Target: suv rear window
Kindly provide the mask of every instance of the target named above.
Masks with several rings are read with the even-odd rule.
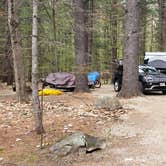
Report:
[[[157,70],[153,67],[148,66],[150,67],[145,66],[147,67],[140,66],[139,69],[140,74],[141,73],[145,72],[143,73],[151,73],[158,72],[158,70]]]

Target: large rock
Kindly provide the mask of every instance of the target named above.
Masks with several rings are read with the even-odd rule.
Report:
[[[104,109],[108,111],[112,111],[117,110],[122,108],[122,106],[120,102],[117,97],[112,97],[105,96],[98,98],[95,104],[96,108],[99,109]]]
[[[76,151],[80,148],[85,148],[86,152],[90,152],[99,149],[104,149],[106,146],[106,141],[103,139],[98,138],[87,134],[85,134],[81,132],[78,132],[68,136],[62,140],[58,142],[52,146],[50,148],[50,152],[55,154],[57,156],[64,156],[71,153]]]

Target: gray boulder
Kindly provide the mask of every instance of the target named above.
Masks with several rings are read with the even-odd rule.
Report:
[[[75,133],[66,137],[62,140],[51,146],[49,150],[50,150],[50,152],[55,154],[57,156],[64,156],[74,152],[78,150],[80,149],[78,148],[85,148],[86,152],[90,152],[99,149],[104,149],[106,146],[106,141],[103,139],[86,134],[85,134],[81,132],[76,132],[78,133]]]
[[[96,109],[104,109],[108,111],[112,111],[120,109],[122,109],[122,106],[120,102],[117,97],[112,97],[105,96],[98,98],[96,102],[95,103]]]

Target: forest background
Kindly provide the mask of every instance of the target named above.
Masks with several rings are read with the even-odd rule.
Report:
[[[38,43],[39,51],[39,71],[40,77],[44,77],[51,72],[64,71],[73,72],[75,69],[74,29],[73,6],[72,2],[68,0],[40,0],[38,21],[39,25]],[[112,68],[114,59],[123,57],[124,20],[125,12],[125,0],[92,0],[87,2],[87,19],[86,24],[88,32],[88,63],[89,71],[101,71],[99,72],[109,71],[113,72]],[[144,56],[144,52],[149,51],[164,51],[165,49],[164,43],[160,37],[165,23],[162,18],[162,10],[166,9],[161,5],[165,5],[164,0],[142,0],[141,2],[140,14],[139,41],[139,58],[141,63]],[[0,59],[0,80],[11,84],[14,80],[12,53],[11,49],[10,36],[8,27],[7,8],[7,4],[5,0],[0,1]],[[32,4],[31,0],[21,0],[17,5],[17,10],[19,18],[19,29],[21,33],[21,42],[25,68],[25,79],[31,81],[31,64],[32,58],[31,54],[32,26]]]

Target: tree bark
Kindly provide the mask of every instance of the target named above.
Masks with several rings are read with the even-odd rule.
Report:
[[[127,3],[126,19],[125,26],[124,48],[123,70],[123,75],[122,88],[119,94],[120,97],[130,98],[131,97],[136,96],[140,94],[139,88],[138,75],[138,37],[139,17],[139,0],[128,0]]]
[[[0,4],[0,23],[1,21],[0,28],[0,65],[0,81],[5,82],[7,82],[7,85],[12,85],[13,81],[14,81],[13,62],[11,48],[10,36],[9,32],[8,23],[8,16],[5,14],[8,12],[8,8],[7,1],[1,1]]]
[[[33,0],[33,16],[32,33],[32,96],[33,110],[35,121],[35,127],[37,134],[42,134],[44,131],[42,120],[42,111],[40,107],[40,103],[38,93],[38,38],[37,40],[38,34],[38,0]]]
[[[19,19],[17,15],[16,6],[16,4],[17,2],[13,0],[8,0],[8,24],[10,33],[11,41],[12,50],[14,65],[15,82],[16,88],[16,92],[18,99],[19,102],[26,101],[27,99],[27,97],[25,89],[25,84],[24,67],[23,58],[21,42],[21,36],[18,29],[19,23]]]
[[[89,28],[90,26],[89,31],[89,36],[88,41],[89,49],[88,53],[89,51],[89,58],[88,62],[91,64],[92,63],[93,49],[93,35],[94,31],[93,33],[94,29],[94,0],[90,0],[89,5],[89,17],[88,15],[89,21]]]
[[[86,7],[86,0],[73,0],[74,10],[75,28],[75,45],[76,63],[76,83],[75,92],[89,92],[88,82],[87,75],[87,58],[88,60],[87,51],[87,44],[88,42],[86,24],[85,25],[86,19],[86,15],[85,11]]]
[[[159,47],[159,51],[166,51],[166,0],[158,0],[159,12],[159,42],[158,42],[159,44],[158,49]]]
[[[150,52],[153,52],[154,50],[155,45],[154,47],[155,39],[155,27],[153,21],[154,21],[154,17],[152,13],[152,18],[151,19],[152,21],[150,29],[151,28],[150,34],[151,32],[151,34],[150,38],[151,36],[150,41],[150,49],[149,47]]]
[[[117,35],[118,31],[117,33],[118,25],[117,21],[118,15],[118,1],[116,0],[112,0],[112,4],[111,5],[112,9],[111,14],[111,30],[112,42],[111,46],[112,45],[112,59],[111,72],[113,77],[113,73],[115,72],[116,64],[115,66],[115,61],[117,58],[117,40],[118,36]]]
[[[53,33],[53,37],[54,42],[55,44],[57,39],[57,37],[56,30],[57,32],[56,27],[56,0],[51,0],[52,10],[52,19]],[[56,44],[55,45],[53,48],[54,55],[55,59],[54,62],[55,66],[55,70],[53,71],[58,72],[59,70],[58,57],[57,52],[57,48]]]
[[[140,20],[139,27],[139,62],[142,63],[144,62],[145,53],[146,43],[146,15],[147,9],[146,4],[146,0],[142,0],[140,3],[141,7],[140,5],[140,11],[139,9],[140,13],[140,18],[139,22]]]
[[[6,82],[7,80],[7,85],[12,85],[14,80],[13,64],[12,52],[11,47],[11,42],[10,38],[11,40],[10,35],[8,29],[5,31],[7,31],[6,35],[7,37],[5,47],[5,56],[7,60],[6,68],[7,72],[7,78]]]

